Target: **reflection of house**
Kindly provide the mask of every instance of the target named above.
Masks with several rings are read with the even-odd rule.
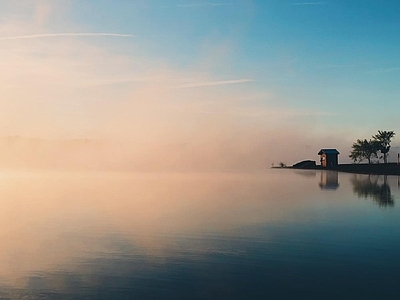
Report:
[[[335,190],[339,187],[338,176],[338,172],[334,171],[322,171],[321,174],[321,179],[319,185],[321,189],[331,190]]]
[[[321,166],[327,168],[333,168],[337,166],[338,164],[338,156],[340,153],[335,149],[321,149],[318,154],[320,157]]]

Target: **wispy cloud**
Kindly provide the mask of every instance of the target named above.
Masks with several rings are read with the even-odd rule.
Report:
[[[97,80],[91,83],[93,85],[108,85],[119,84],[137,82],[143,82],[153,80],[155,79],[152,77],[126,77],[128,78],[123,78],[107,79]]]
[[[178,7],[192,8],[195,7],[208,7],[225,6],[234,4],[232,3],[215,3],[209,2],[207,3],[200,3],[182,4],[175,5]]]
[[[396,72],[400,71],[400,67],[393,67],[391,68],[384,68],[368,71],[365,73],[368,74],[381,73]]]
[[[88,32],[90,33],[48,33],[42,34],[22,35],[18,36],[0,37],[0,41],[7,40],[11,40],[32,39],[45,38],[64,37],[78,37],[82,36],[89,37],[106,36],[113,37],[134,37],[134,35],[127,34],[111,33],[92,33]]]
[[[153,107],[154,110],[170,111],[182,113],[204,114],[215,115],[227,115],[241,117],[252,117],[256,118],[258,117],[267,118],[270,120],[282,120],[283,118],[308,117],[327,117],[336,116],[336,114],[329,112],[324,111],[304,110],[298,110],[286,108],[255,107],[233,106],[228,104],[224,105],[224,109],[220,109],[211,107],[205,107],[201,108],[188,105],[184,106],[180,105],[161,105]]]
[[[339,69],[348,68],[357,67],[361,65],[362,64],[324,64],[326,65],[321,65],[317,67],[320,69]]]
[[[330,112],[321,111],[307,110],[299,110],[280,108],[282,109],[264,108],[266,109],[256,108],[242,108],[235,109],[227,112],[218,112],[221,113],[229,114],[233,115],[247,117],[265,117],[282,119],[283,118],[303,117],[316,116],[314,117],[323,116],[335,116],[335,114]]]
[[[327,2],[321,1],[319,2],[298,2],[292,3],[290,4],[294,6],[305,5],[323,5],[329,3]]]
[[[216,81],[200,82],[196,82],[179,85],[174,87],[175,88],[195,88],[200,87],[215,86],[222,85],[237,84],[246,83],[254,81],[255,80],[249,79],[237,79],[235,80],[224,80]]]

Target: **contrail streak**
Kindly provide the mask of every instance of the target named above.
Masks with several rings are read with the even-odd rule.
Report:
[[[184,84],[181,85],[174,88],[193,88],[200,87],[213,86],[222,85],[235,84],[252,82],[254,80],[250,79],[239,79],[237,80],[227,80],[219,81],[203,82],[199,82]]]
[[[5,40],[10,40],[31,39],[44,38],[61,37],[77,37],[84,36],[88,37],[95,36],[93,37],[99,36],[120,37],[133,37],[135,36],[129,34],[107,33],[49,33],[47,34],[40,34],[26,35],[16,36],[4,37],[0,37],[0,41]]]

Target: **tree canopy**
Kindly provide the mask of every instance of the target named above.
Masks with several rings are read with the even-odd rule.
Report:
[[[367,139],[362,140],[358,139],[356,143],[353,143],[352,148],[353,149],[350,154],[349,157],[355,162],[360,162],[367,158],[369,164],[370,162],[371,164],[371,159],[377,157],[378,147],[379,146],[377,142],[373,140],[365,140]]]
[[[377,134],[371,137],[373,138],[368,140],[366,139],[362,140],[358,139],[352,146],[352,150],[349,156],[354,162],[360,162],[366,159],[370,163],[373,158],[378,158],[378,152],[383,154],[384,163],[387,163],[388,153],[390,149],[390,145],[391,141],[395,134],[394,131],[383,131],[379,130]]]
[[[379,150],[383,155],[384,163],[387,163],[388,153],[390,149],[391,145],[390,147],[391,140],[394,136],[395,135],[394,131],[381,131],[379,130],[377,134],[373,136],[373,138],[378,144]]]

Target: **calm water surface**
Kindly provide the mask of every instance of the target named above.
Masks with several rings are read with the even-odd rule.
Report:
[[[1,232],[0,260],[0,299],[400,299],[400,183],[398,177],[373,176],[328,172],[280,170],[271,170],[261,174],[153,174],[0,172]]]

